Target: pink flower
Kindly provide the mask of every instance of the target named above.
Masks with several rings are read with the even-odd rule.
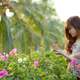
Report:
[[[70,63],[72,65],[74,65],[78,63],[76,58],[73,58]]]
[[[4,70],[0,71],[0,78],[2,78],[6,76],[8,76],[8,71],[7,70]]]
[[[34,67],[36,67],[36,69],[39,65],[39,61],[37,60],[35,61],[34,62]]]
[[[14,56],[17,51],[17,49],[15,48],[13,49],[9,52],[10,57],[11,56]]]
[[[2,61],[7,61],[8,59],[8,55],[4,55],[1,53],[0,52],[0,57]]]
[[[8,59],[8,57],[9,56],[6,55],[2,56],[2,60],[5,61],[9,60]]]

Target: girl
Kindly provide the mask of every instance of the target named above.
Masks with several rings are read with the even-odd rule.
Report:
[[[73,16],[69,18],[66,22],[65,31],[65,35],[68,41],[66,44],[66,52],[67,50],[66,55],[71,59],[75,59],[72,63],[74,64],[72,65],[70,61],[68,66],[71,71],[76,75],[77,79],[78,80],[80,80],[80,17],[76,16]],[[60,50],[56,50],[56,53],[62,53],[62,51]],[[76,61],[78,62],[75,62]]]
[[[71,17],[67,20],[65,28],[65,34],[68,41],[66,48],[68,54],[70,54],[69,58],[70,57],[71,58],[76,58],[77,59],[77,63],[80,64],[80,17],[76,16],[72,16],[74,17]],[[71,70],[77,77],[77,80],[80,80],[80,70],[79,72],[80,69],[78,69],[76,65],[76,64],[73,66],[74,65],[70,65],[70,63],[68,66]],[[76,66],[76,67],[73,67],[75,66]]]

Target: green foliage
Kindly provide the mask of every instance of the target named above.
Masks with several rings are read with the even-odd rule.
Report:
[[[2,45],[2,47],[4,50],[3,51],[9,52],[13,47],[13,42],[11,33],[10,29],[11,25],[8,23],[10,23],[8,19],[4,16],[3,15],[2,20],[0,23],[0,28],[1,36],[0,36],[2,41],[0,41],[0,45]],[[1,48],[1,47],[0,46],[0,48]],[[8,47],[8,48],[7,49],[7,47]]]
[[[3,51],[8,52],[14,47],[18,48],[19,49],[21,53],[25,53],[29,54],[31,51],[31,49],[34,49],[38,47],[40,50],[40,47],[44,47],[44,51],[45,49],[49,49],[52,44],[53,44],[56,40],[58,44],[63,47],[63,44],[61,43],[65,42],[63,40],[63,28],[62,21],[61,23],[58,19],[54,18],[57,17],[56,14],[55,8],[50,5],[48,1],[49,0],[41,0],[41,1],[38,5],[35,1],[35,3],[32,3],[32,0],[19,0],[19,2],[15,2],[11,0],[10,4],[8,4],[12,7],[8,9],[14,13],[14,16],[10,18],[7,18],[5,14],[6,7],[5,9],[5,7],[1,8],[3,7],[0,8],[2,15],[1,13],[2,18],[0,24],[0,50]],[[52,18],[50,17],[55,16]],[[62,26],[62,30],[61,28]]]
[[[34,52],[28,55],[22,54],[23,55],[16,54],[16,58],[15,56],[9,57],[9,59],[5,62],[0,61],[0,66],[1,66],[9,71],[10,76],[7,76],[1,79],[2,80],[11,80],[15,79],[20,80],[75,80],[76,78],[73,74],[68,71],[67,70],[67,63],[65,59],[63,57],[55,55],[55,53],[50,51],[48,51],[43,54],[39,52]],[[36,61],[39,62],[35,64],[34,62]]]

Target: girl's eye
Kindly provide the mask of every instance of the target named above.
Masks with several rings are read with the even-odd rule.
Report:
[[[72,29],[70,28],[69,26],[68,30]]]
[[[69,27],[69,30],[73,28],[71,27]]]

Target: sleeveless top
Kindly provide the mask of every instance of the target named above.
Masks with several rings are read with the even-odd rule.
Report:
[[[78,63],[74,65],[70,65],[71,72],[75,75],[80,78],[80,59],[78,59],[77,62]],[[76,40],[76,41],[73,45],[71,49],[72,49],[72,55],[74,55],[80,53],[80,39]]]
[[[76,54],[80,52],[80,39],[76,40],[76,41],[73,45],[71,49],[72,49],[72,54]]]

